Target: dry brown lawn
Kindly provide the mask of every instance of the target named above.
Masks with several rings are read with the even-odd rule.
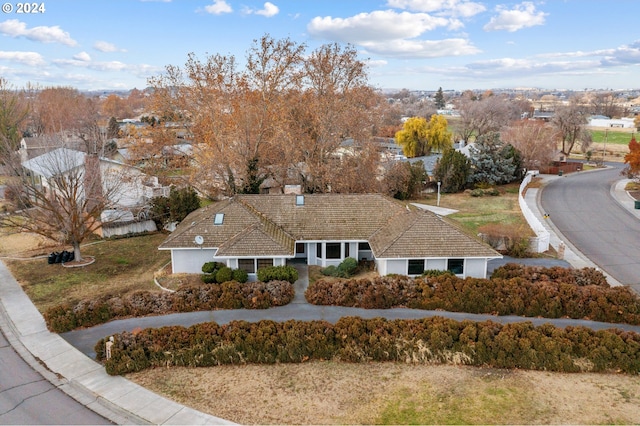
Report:
[[[243,424],[636,424],[640,419],[640,377],[614,374],[568,374],[515,370],[502,370],[455,366],[410,365],[391,363],[354,364],[330,362],[312,362],[297,364],[223,366],[208,368],[176,368],[156,369],[128,375],[128,379],[179,402],[215,416]]]

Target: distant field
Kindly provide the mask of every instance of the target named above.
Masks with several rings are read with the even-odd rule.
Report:
[[[606,143],[623,145],[627,145],[635,132],[627,131],[631,129],[627,129],[623,131],[619,130],[591,130],[593,142],[600,143],[604,143],[606,138]]]

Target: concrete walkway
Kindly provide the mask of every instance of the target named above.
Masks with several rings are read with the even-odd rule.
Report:
[[[115,423],[126,424],[231,424],[231,422],[190,409],[158,395],[121,377],[107,375],[103,366],[85,355],[92,355],[94,342],[108,335],[140,327],[158,327],[164,325],[189,325],[201,322],[212,321],[223,323],[238,319],[253,321],[268,319],[279,321],[291,319],[304,320],[322,319],[333,322],[344,316],[360,316],[364,318],[385,317],[391,319],[404,319],[442,316],[456,320],[491,321],[503,323],[529,321],[536,325],[550,323],[559,327],[574,326],[585,326],[595,329],[619,328],[640,333],[640,326],[620,325],[579,320],[563,319],[526,318],[510,316],[502,317],[461,313],[407,309],[370,310],[329,306],[314,306],[305,302],[304,291],[308,283],[307,268],[299,267],[300,278],[295,285],[296,296],[290,305],[266,310],[248,310],[199,312],[113,321],[90,329],[65,333],[64,338],[47,330],[42,316],[0,260],[0,327],[14,348],[39,372],[57,386],[83,404]],[[538,207],[539,190],[531,187],[524,198],[551,233],[551,244],[557,250],[561,242],[551,224],[545,220]],[[640,219],[640,211],[634,210],[633,202],[624,190],[624,184],[620,182],[612,188],[612,193],[620,204],[629,209]],[[565,258],[573,267],[595,266],[566,242]],[[544,174],[546,180],[558,178]],[[437,214],[447,214],[445,210]]]

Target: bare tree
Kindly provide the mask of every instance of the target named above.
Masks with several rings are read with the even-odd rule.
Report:
[[[549,164],[553,161],[557,149],[556,147],[557,135],[555,130],[549,125],[541,121],[525,120],[520,120],[515,122],[501,132],[501,140],[512,145],[522,154],[524,166],[529,169],[536,169]]]
[[[587,123],[587,114],[583,105],[579,103],[576,99],[572,99],[568,104],[556,107],[554,116],[551,121],[552,124],[556,130],[561,143],[561,153],[568,157],[576,143],[580,143],[582,150],[586,151],[591,143],[591,139],[590,134],[586,131],[585,127]]]
[[[58,144],[59,148],[21,164],[16,153],[5,154],[4,159],[11,172],[7,187],[13,207],[12,211],[0,219],[0,227],[8,227],[21,231],[32,232],[63,244],[72,245],[76,260],[82,260],[80,244],[96,231],[104,222],[100,222],[101,214],[104,210],[116,207],[123,196],[123,187],[132,184],[131,179],[135,179],[117,167],[101,170],[100,161],[97,156],[66,148],[62,140],[56,139],[50,144]]]
[[[326,45],[306,55],[305,47],[287,39],[277,40],[265,36],[255,42],[247,54],[246,67],[239,68],[233,56],[213,55],[202,62],[191,54],[184,68],[168,66],[165,74],[150,81],[155,93],[155,115],[178,117],[182,125],[189,128],[198,142],[194,157],[197,166],[191,169],[191,185],[213,197],[217,191],[227,194],[258,191],[263,180],[269,177],[281,184],[295,180],[311,192],[326,191],[340,187],[356,188],[360,186],[347,183],[336,154],[344,140],[353,139],[361,152],[368,152],[368,141],[380,121],[374,118],[382,115],[382,98],[368,86],[364,63],[357,59],[357,53],[353,47],[343,48],[337,45]],[[140,144],[148,148],[159,141],[154,140],[151,144]]]
[[[304,169],[299,172],[305,190],[309,192],[327,192],[335,175],[349,171],[341,168],[339,163],[331,161],[333,154],[348,137],[357,142],[363,142],[370,138],[380,112],[381,97],[368,85],[368,78],[364,63],[357,59],[357,52],[353,46],[340,47],[337,43],[322,46],[311,53],[304,63],[304,92],[294,107],[292,115],[293,142],[297,143],[299,159],[296,164],[304,165]]]
[[[595,115],[603,115],[611,118],[620,117],[623,113],[623,107],[619,105],[614,92],[597,92],[592,95],[590,99],[590,112]]]
[[[477,98],[464,97],[460,103],[461,125],[458,130],[459,134],[457,136],[461,139],[467,141],[473,136],[477,138],[491,132],[497,132],[514,121],[520,118],[523,112],[528,112],[529,107],[521,102],[515,102],[504,96],[499,96],[490,94],[486,94],[479,100],[473,100]]]

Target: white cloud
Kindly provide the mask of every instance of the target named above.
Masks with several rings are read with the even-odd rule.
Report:
[[[419,12],[444,14],[468,18],[473,16],[486,10],[485,6],[480,3],[462,0],[388,0],[387,4],[391,7],[400,9],[404,9]]]
[[[481,51],[464,39],[446,39],[444,40],[395,40],[380,42],[366,42],[361,44],[368,52],[390,57],[409,59],[430,58],[469,55],[476,54]]]
[[[30,40],[46,43],[60,43],[69,46],[76,46],[77,42],[70,37],[69,33],[65,32],[58,26],[40,26],[31,28],[27,28],[27,24],[16,19],[11,19],[0,23],[0,33],[16,38],[20,37],[24,37]]]
[[[90,55],[86,52],[83,51],[73,56],[73,59],[80,61],[88,62],[92,60],[91,59]]]
[[[101,52],[118,52],[116,51],[124,52],[127,50],[123,49],[119,49],[118,47],[111,43],[104,41],[96,41],[93,46],[94,48],[95,49]]]
[[[233,10],[231,6],[224,0],[213,0],[213,4],[205,6],[204,9],[207,13],[218,15],[225,13],[231,13]]]
[[[43,57],[39,53],[35,52],[6,51],[0,51],[0,60],[4,60],[24,64],[30,66],[40,66],[45,64]]]
[[[279,9],[277,6],[270,2],[265,2],[262,10],[256,10],[248,9],[247,11],[248,13],[252,13],[257,15],[261,15],[267,17],[272,17],[278,14],[279,13]]]
[[[422,13],[395,12],[390,10],[384,11],[375,11],[368,13],[362,13],[348,18],[314,17],[307,26],[308,32],[315,37],[354,43],[377,41],[384,41],[416,37],[427,31],[433,30],[438,27],[445,27],[450,23],[446,18],[436,17]]]
[[[531,2],[524,2],[519,5],[515,6],[515,8],[510,10],[506,9],[501,5],[496,8],[498,15],[491,18],[490,22],[482,28],[486,31],[492,31],[505,30],[510,32],[514,32],[524,28],[545,24],[545,18],[548,14],[536,10],[535,5]]]

